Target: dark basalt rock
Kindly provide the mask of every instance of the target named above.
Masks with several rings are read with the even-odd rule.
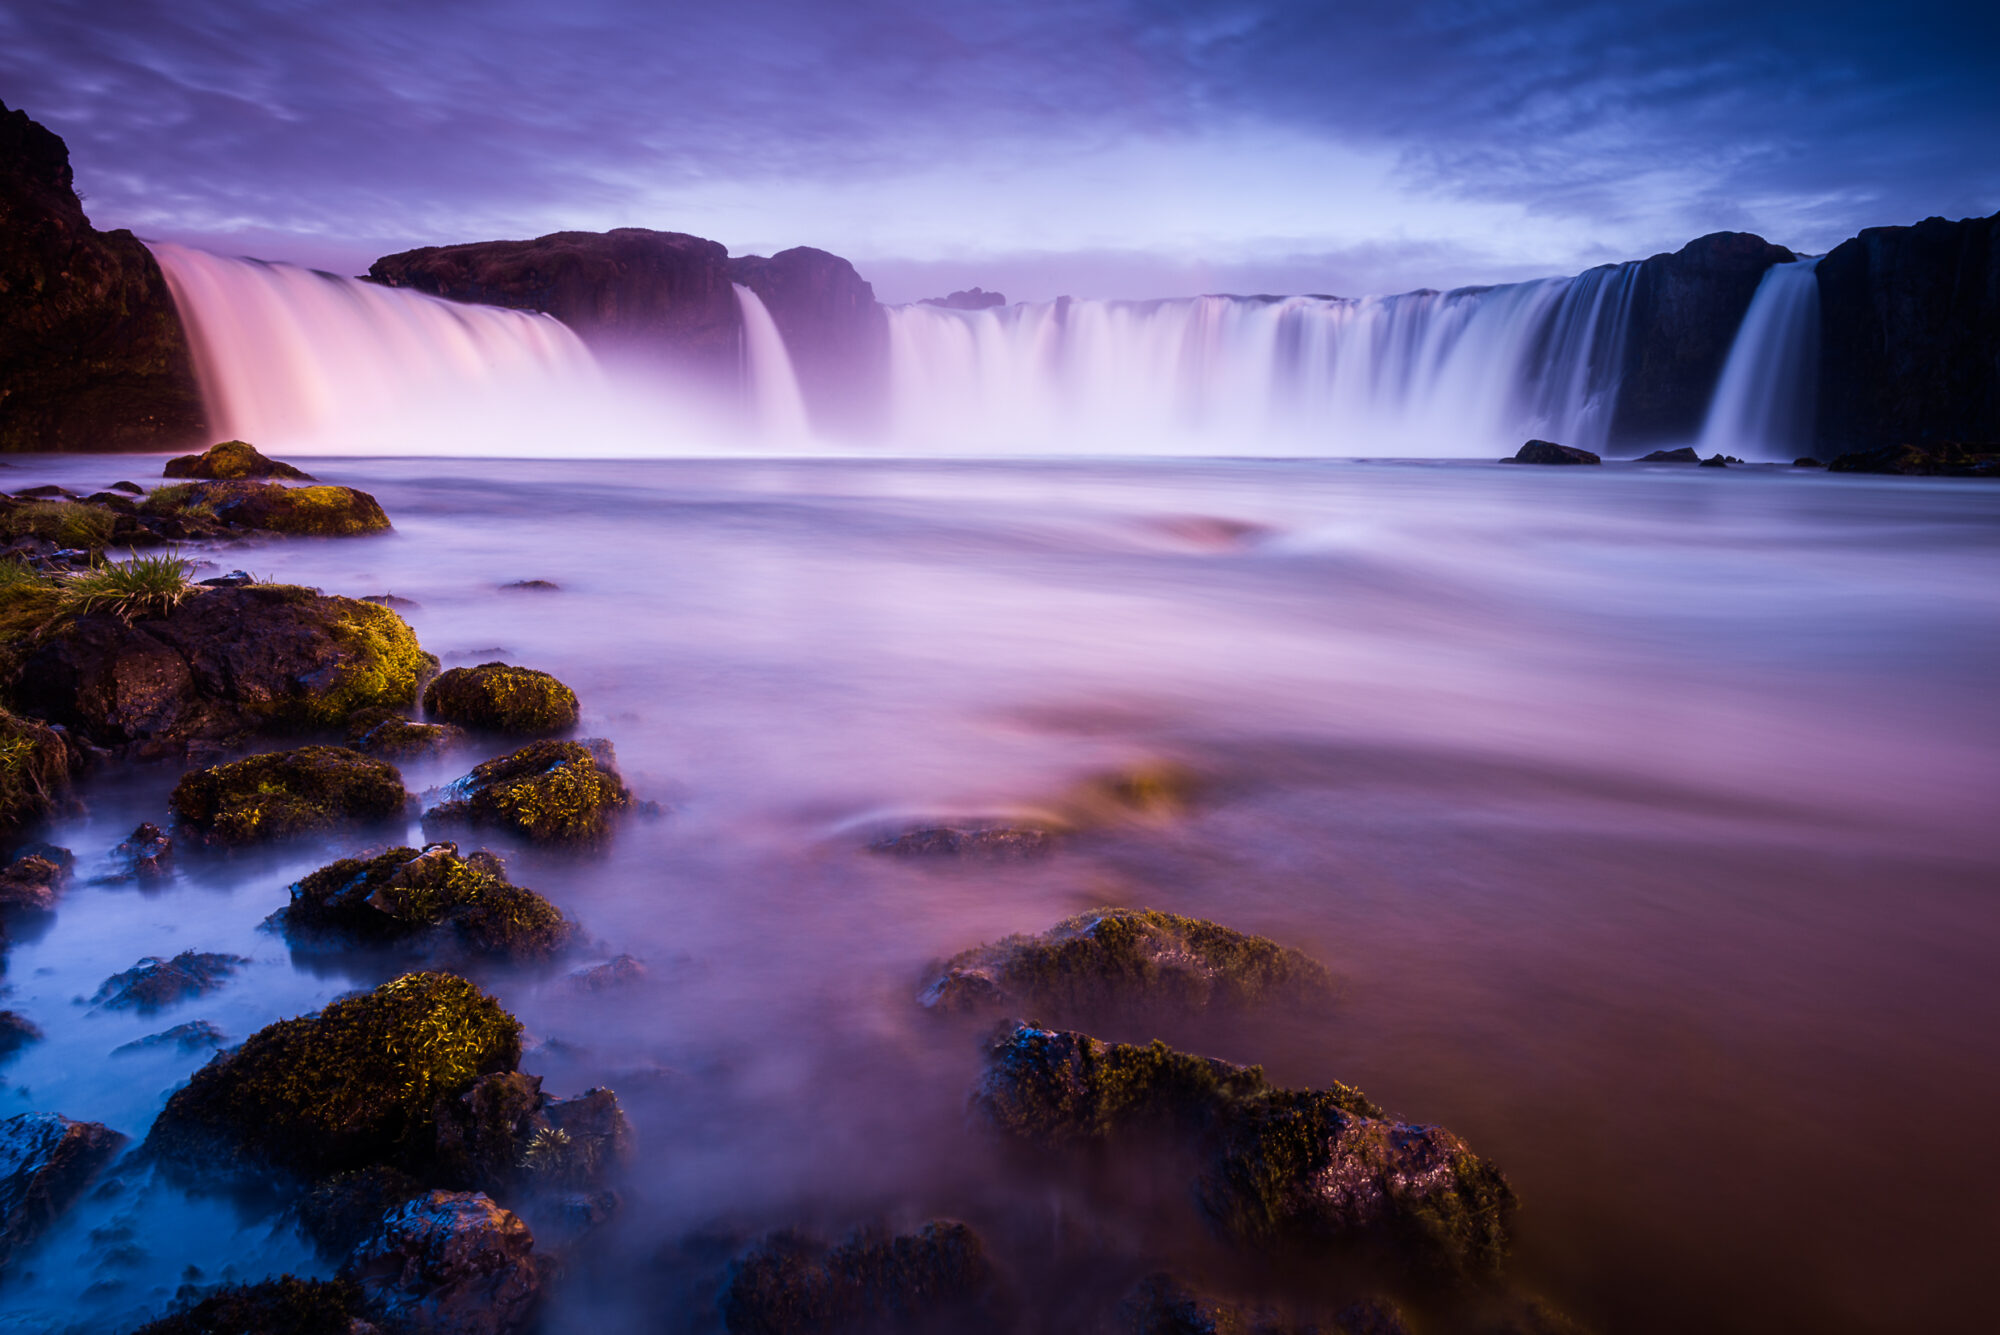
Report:
[[[195,739],[221,740],[260,730],[297,730],[337,726],[361,708],[413,706],[421,682],[438,666],[400,617],[388,608],[287,585],[255,585],[238,589],[215,589],[187,598],[169,613],[126,622],[105,613],[83,616],[23,650],[13,681],[15,697],[25,707],[101,746],[137,745],[149,751],[171,753]]]
[[[229,954],[186,951],[170,959],[147,957],[131,968],[104,981],[91,1001],[108,1009],[133,1009],[149,1014],[179,1002],[204,995],[221,988],[236,971],[250,963],[247,958]]]
[[[267,458],[247,442],[233,440],[219,443],[199,454],[184,455],[169,460],[162,469],[164,477],[212,480],[229,480],[271,478],[313,482],[312,476],[292,465]]]
[[[43,845],[24,852],[0,872],[0,919],[37,915],[51,912],[72,872],[74,859],[66,850]]]
[[[1726,468],[1729,464],[1728,457],[1718,453],[1700,461],[1698,466],[1706,468]]]
[[[1655,450],[1641,457],[1639,462],[1660,463],[1701,463],[1699,453],[1693,447],[1680,447],[1673,449]]]
[[[1958,444],[1947,442],[1924,448],[1908,444],[1842,454],[1826,467],[1829,473],[1866,473],[1913,476],[2000,477],[2000,448],[1976,452]]]
[[[534,1253],[534,1239],[526,1224],[483,1194],[432,1191],[391,1211],[350,1257],[341,1274],[359,1285],[366,1311],[393,1330],[419,1335],[512,1335],[532,1326],[546,1279],[546,1267]]]
[[[456,844],[439,843],[420,851],[402,846],[368,858],[342,859],[318,870],[291,887],[292,902],[273,917],[294,948],[332,943],[413,948],[446,955],[528,962],[550,959],[574,939],[576,929],[555,906],[533,891],[508,883],[500,858],[482,850],[461,859]]]
[[[125,1137],[99,1124],[79,1122],[51,1113],[23,1113],[0,1121],[0,1276],[23,1250],[34,1243],[78,1199],[125,1143]]]
[[[914,1234],[863,1233],[831,1248],[796,1233],[779,1233],[765,1239],[730,1267],[720,1305],[728,1335],[792,1335],[879,1332],[975,1332],[1008,1330],[1004,1302],[999,1300],[997,1278],[977,1234],[960,1222],[936,1219]]]
[[[20,717],[0,707],[0,840],[7,840],[27,824],[50,813],[68,790],[72,769],[71,753],[61,734],[39,719]]]
[[[1625,447],[1696,438],[1734,339],[1766,270],[1797,256],[1752,234],[1723,232],[1693,240],[1676,253],[1655,255],[1641,264],[1632,286],[1624,371],[1612,422],[1611,440]]]
[[[219,1049],[225,1045],[225,1036],[212,1022],[201,1020],[187,1022],[121,1045],[113,1050],[113,1055],[126,1055],[164,1048],[173,1048],[181,1052],[190,1053],[206,1049]]]
[[[348,746],[363,753],[393,760],[403,760],[440,754],[466,741],[466,731],[453,725],[420,723],[389,710],[362,710],[348,720]]]
[[[495,1001],[463,978],[439,973],[410,974],[313,1014],[274,1023],[252,1035],[240,1048],[213,1059],[172,1095],[147,1137],[146,1152],[200,1180],[230,1173],[292,1175],[304,1181],[385,1164],[423,1175],[436,1160],[436,1108],[470,1090],[481,1075],[515,1070],[520,1054],[520,1024]]]
[[[1810,456],[1802,456],[1794,459],[1792,466],[1796,468],[1821,468],[1825,466],[1821,460]]]
[[[288,1275],[250,1285],[224,1286],[135,1331],[131,1335],[383,1335],[363,1319],[360,1287],[349,1280],[302,1279]]]
[[[1090,1143],[1115,1149],[1164,1135],[1181,1143],[1203,1166],[1191,1186],[1198,1206],[1220,1236],[1242,1247],[1312,1256],[1339,1252],[1434,1278],[1481,1278],[1497,1271],[1507,1251],[1515,1197],[1502,1175],[1443,1128],[1393,1122],[1356,1089],[1289,1090],[1271,1086],[1258,1070],[1177,1052],[1156,1041],[1149,1047],[1106,1044],[1084,1035],[1020,1024],[995,1039],[973,1103],[997,1128],[1043,1150]]]
[[[495,661],[474,666],[448,669],[427,685],[422,696],[425,712],[436,720],[466,728],[523,736],[546,735],[575,727],[580,711],[575,693],[551,674]]]
[[[65,143],[25,114],[0,104],[0,451],[161,449],[180,446],[206,434],[206,417],[187,342],[163,275],[148,250],[126,231],[99,232],[90,225],[75,190]]]
[[[1514,457],[1500,462],[1549,465],[1596,465],[1602,462],[1599,456],[1589,451],[1540,440],[1530,440],[1523,445]]]
[[[386,514],[372,495],[348,487],[327,485],[289,486],[278,483],[245,480],[202,484],[197,498],[225,525],[293,535],[352,536],[385,531],[392,527]]]
[[[970,289],[953,291],[947,297],[922,299],[917,304],[934,306],[949,309],[973,311],[1002,307],[1007,304],[1004,295],[998,292],[990,292],[976,286]]]
[[[920,994],[921,1004],[943,1012],[995,1011],[1081,1018],[1152,1006],[1191,1011],[1212,1007],[1239,1009],[1270,1002],[1323,1004],[1331,998],[1334,982],[1324,967],[1298,951],[1203,920],[1147,909],[1103,908],[1067,919],[1039,937],[1019,935],[965,952],[944,963]]]
[[[10,1010],[0,1010],[0,1062],[13,1056],[29,1045],[42,1039],[43,1034],[39,1027],[25,1017]]]
[[[877,840],[869,845],[870,851],[904,857],[963,857],[997,861],[1025,861],[1053,852],[1059,838],[1055,831],[1030,827],[996,826],[930,826]]]
[[[114,854],[124,866],[125,874],[143,880],[157,879],[168,874],[171,869],[173,846],[172,838],[156,824],[145,822],[136,827],[132,834],[114,849]]]
[[[817,249],[799,246],[768,257],[746,256],[727,261],[729,278],[751,289],[767,308],[785,343],[813,426],[835,436],[855,436],[878,424],[888,391],[888,323],[871,287],[845,259]]]
[[[1821,357],[1815,454],[1823,458],[1872,450],[1885,441],[1910,442],[1928,451],[1945,442],[2000,442],[2000,214],[1954,222],[1932,217],[1913,226],[1870,228],[1831,250],[1816,266],[1821,312]]]
[[[330,830],[344,824],[387,820],[402,813],[408,798],[396,767],[342,747],[310,746],[288,751],[267,753],[191,772],[176,785],[168,800],[182,836],[213,847],[230,847]]]
[[[541,741],[480,765],[444,790],[443,800],[423,815],[425,834],[462,827],[502,829],[539,843],[591,844],[607,836],[616,815],[632,802],[615,768],[610,744],[600,739],[580,741]]]

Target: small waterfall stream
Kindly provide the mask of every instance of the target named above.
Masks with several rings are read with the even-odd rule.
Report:
[[[806,405],[784,340],[772,316],[754,290],[737,282],[732,285],[744,323],[743,344],[746,389],[750,400],[754,425],[763,440],[775,444],[804,442],[810,434]]]
[[[1698,448],[1704,454],[1725,453],[1753,459],[1787,460],[1809,451],[1813,434],[1818,373],[1820,309],[1815,257],[1772,266],[1764,275],[1740,326],[1710,405]]]

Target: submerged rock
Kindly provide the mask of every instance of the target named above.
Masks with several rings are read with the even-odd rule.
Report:
[[[168,614],[126,622],[106,613],[80,617],[25,650],[12,684],[20,704],[102,746],[137,744],[163,749],[197,739],[221,740],[265,729],[316,729],[338,726],[359,709],[414,706],[421,681],[437,668],[437,659],[423,651],[407,624],[390,609],[286,584],[208,590],[185,599]]]
[[[555,1099],[542,1092],[540,1077],[513,1071],[481,1076],[464,1095],[438,1105],[434,1172],[440,1181],[506,1194],[522,1191],[556,1194],[603,1189],[626,1162],[631,1150],[631,1131],[615,1093],[602,1087],[568,1099]]]
[[[387,710],[365,710],[350,718],[347,745],[363,753],[396,760],[404,760],[439,754],[465,741],[466,735],[463,729],[447,724],[430,724],[420,723]]]
[[[1907,444],[1843,453],[1826,466],[1829,473],[1866,473],[1915,476],[2000,477],[2000,450],[1988,445],[1983,451],[1948,442],[1921,447]]]
[[[466,728],[528,736],[560,732],[575,726],[579,716],[578,700],[572,690],[549,673],[490,661],[474,667],[450,668],[428,684],[423,693],[423,708],[432,719]]]
[[[1700,463],[1699,453],[1693,447],[1678,447],[1680,448],[1655,450],[1641,457],[1639,462]]]
[[[227,1040],[221,1030],[211,1022],[204,1020],[187,1022],[121,1045],[113,1050],[113,1055],[124,1055],[170,1047],[185,1053],[222,1048]]]
[[[1551,465],[1597,465],[1602,463],[1601,457],[1590,451],[1541,440],[1530,440],[1523,445],[1515,456],[1500,462]]]
[[[863,1233],[831,1249],[794,1232],[778,1233],[764,1240],[731,1265],[720,1306],[728,1335],[800,1335],[841,1332],[966,1332],[1007,1330],[995,1274],[977,1234],[960,1222],[936,1219],[914,1234]]]
[[[1812,469],[1825,467],[1824,463],[1817,458],[1809,456],[1802,456],[1794,459],[1792,466],[1796,468]]]
[[[181,832],[213,847],[229,847],[329,830],[346,823],[388,820],[403,813],[407,798],[399,771],[392,765],[341,747],[310,746],[288,751],[268,753],[191,772],[178,783],[168,799]]]
[[[614,817],[632,801],[615,768],[610,744],[598,738],[581,741],[539,741],[504,757],[485,762],[444,789],[444,800],[423,815],[426,834],[462,826],[508,830],[535,842],[581,844],[595,842],[608,835]]]
[[[154,879],[166,875],[171,867],[173,844],[171,837],[158,826],[150,822],[143,822],[130,835],[114,849],[114,853],[123,865],[127,875],[143,879]]]
[[[72,769],[70,750],[60,732],[37,719],[20,717],[0,707],[0,839],[6,839],[31,822],[50,813],[68,788]]]
[[[134,1331],[131,1335],[375,1335],[376,1328],[363,1319],[360,1287],[349,1280],[304,1279],[287,1275],[254,1284],[222,1287]]]
[[[146,1149],[169,1165],[205,1179],[223,1172],[292,1175],[308,1180],[383,1164],[420,1172],[435,1160],[434,1112],[440,1101],[457,1099],[483,1075],[514,1070],[520,1057],[520,1024],[495,1001],[466,980],[447,974],[417,972],[312,1014],[267,1025],[234,1051],[216,1056],[171,1097],[148,1135]]]
[[[11,1010],[0,1010],[0,1061],[16,1054],[31,1043],[42,1040],[43,1035],[39,1027],[25,1017]]]
[[[316,871],[291,887],[291,903],[274,917],[287,938],[296,945],[331,938],[354,944],[417,946],[521,962],[550,959],[574,938],[575,928],[556,907],[534,891],[508,883],[501,859],[481,850],[461,858],[456,844],[445,842],[419,850],[401,846],[367,858],[342,859]]]
[[[565,975],[560,981],[563,990],[574,993],[594,993],[632,985],[646,978],[648,971],[644,962],[628,954],[621,954],[608,961],[577,968]]]
[[[239,439],[215,444],[202,453],[179,456],[167,461],[162,470],[163,477],[211,480],[226,480],[276,478],[300,481],[313,481],[312,476],[292,465],[267,458],[253,446]]]
[[[1007,826],[931,826],[908,831],[878,840],[869,845],[870,851],[906,857],[966,857],[997,861],[1019,861],[1032,859],[1052,852],[1059,838],[1055,831],[1030,827]]]
[[[529,1328],[541,1299],[546,1267],[534,1254],[534,1239],[526,1224],[482,1193],[432,1191],[389,1212],[372,1235],[358,1246],[341,1273],[359,1284],[366,1309],[390,1327],[414,1335],[507,1335]]]
[[[35,1242],[78,1199],[125,1142],[125,1137],[99,1124],[79,1122],[52,1113],[23,1113],[0,1121],[0,1275],[21,1250]]]
[[[135,1009],[143,1013],[151,1013],[178,1002],[205,995],[222,987],[235,972],[252,961],[237,955],[186,951],[170,959],[147,957],[131,968],[104,981],[91,1001],[108,1009]]]
[[[1719,453],[1699,461],[1699,467],[1724,469],[1729,466],[1729,459],[1723,455]]]
[[[44,914],[53,910],[64,886],[70,878],[74,860],[67,850],[44,845],[25,852],[0,871],[0,919]]]
[[[374,496],[351,488],[327,485],[290,487],[274,482],[238,481],[203,484],[199,498],[221,523],[291,535],[352,536],[388,530],[392,524]]]
[[[964,952],[946,962],[919,995],[923,1006],[943,1011],[1005,1010],[1062,1017],[1151,1005],[1187,1010],[1246,1007],[1271,1002],[1326,1002],[1335,987],[1327,969],[1298,951],[1203,920],[1150,909],[1103,908],[1067,919],[1040,936],[1018,935]]]
[[[1515,1197],[1503,1176],[1444,1128],[1392,1122],[1356,1089],[1338,1084],[1322,1090],[1285,1090],[1266,1083],[1260,1070],[1178,1052],[1157,1041],[1148,1047],[1106,1044],[1085,1035],[1020,1024],[995,1040],[973,1104],[997,1127],[1037,1147],[1125,1143],[1163,1134],[1189,1148],[1202,1165],[1192,1191],[1204,1215],[1221,1236],[1243,1247],[1303,1253],[1354,1252],[1415,1272],[1472,1279],[1495,1273],[1506,1253]]]

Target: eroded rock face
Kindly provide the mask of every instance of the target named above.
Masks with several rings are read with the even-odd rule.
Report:
[[[126,622],[105,613],[81,617],[24,653],[13,687],[21,706],[104,747],[131,745],[170,754],[192,740],[221,740],[249,732],[337,726],[359,708],[414,705],[421,681],[437,668],[437,659],[423,651],[407,624],[389,608],[286,584],[212,589],[186,599],[169,614]]]
[[[579,703],[573,691],[549,673],[495,662],[446,670],[426,686],[422,701],[427,715],[440,722],[465,728],[523,736],[547,735],[573,728],[579,719]]]
[[[419,850],[400,846],[371,857],[343,859],[323,867],[291,887],[292,901],[274,919],[294,946],[337,944],[408,947],[471,957],[527,962],[550,959],[572,940],[576,931],[556,907],[534,891],[508,883],[500,858],[482,850],[461,858],[457,845],[446,842]]]
[[[1121,1144],[1163,1134],[1178,1141],[1204,1166],[1190,1188],[1202,1212],[1221,1236],[1245,1248],[1356,1255],[1426,1276],[1470,1279],[1495,1274],[1506,1254],[1515,1199],[1503,1176],[1444,1128],[1394,1122],[1357,1090],[1339,1084],[1317,1091],[1271,1087],[1258,1070],[1173,1051],[1164,1045],[1108,1045],[1085,1035],[1021,1025],[995,1039],[973,1103],[995,1126],[1033,1145]]]
[[[509,1335],[529,1328],[542,1296],[545,1269],[534,1253],[534,1238],[525,1223],[481,1193],[433,1191],[390,1212],[350,1258],[342,1273],[360,1286],[366,1307],[393,1328],[417,1335]]]
[[[164,477],[212,480],[227,480],[264,478],[312,481],[311,475],[290,464],[270,459],[247,442],[233,440],[215,444],[202,453],[179,456],[168,461],[162,471]]]
[[[936,1219],[913,1234],[863,1233],[831,1248],[794,1232],[769,1236],[731,1266],[720,1305],[729,1335],[804,1335],[808,1332],[982,1332],[1008,1329],[1004,1303],[998,1300],[996,1276],[977,1235],[966,1224]]]
[[[90,225],[74,187],[65,143],[26,115],[0,104],[0,451],[166,449],[199,439],[208,430],[189,348],[163,275],[150,253],[128,231],[99,232]]]
[[[533,743],[512,754],[483,763],[445,789],[442,800],[423,815],[426,835],[462,828],[504,829],[536,843],[587,844],[606,838],[617,815],[631,804],[631,796],[615,769],[610,744],[599,738],[576,742],[546,741]]]
[[[0,1121],[0,1275],[21,1251],[40,1238],[50,1225],[77,1200],[125,1143],[125,1137],[99,1124],[79,1122],[51,1113],[24,1113]]]
[[[345,824],[385,821],[402,813],[407,799],[398,770],[390,764],[341,747],[313,746],[262,754],[188,773],[168,797],[182,837],[218,849],[331,830]]]

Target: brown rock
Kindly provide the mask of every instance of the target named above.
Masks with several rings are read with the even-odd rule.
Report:
[[[416,1335],[509,1335],[529,1328],[543,1293],[544,1266],[534,1254],[534,1238],[525,1223],[482,1193],[432,1191],[387,1213],[373,1235],[357,1247],[342,1273],[360,1284],[367,1307],[395,1328]]]

